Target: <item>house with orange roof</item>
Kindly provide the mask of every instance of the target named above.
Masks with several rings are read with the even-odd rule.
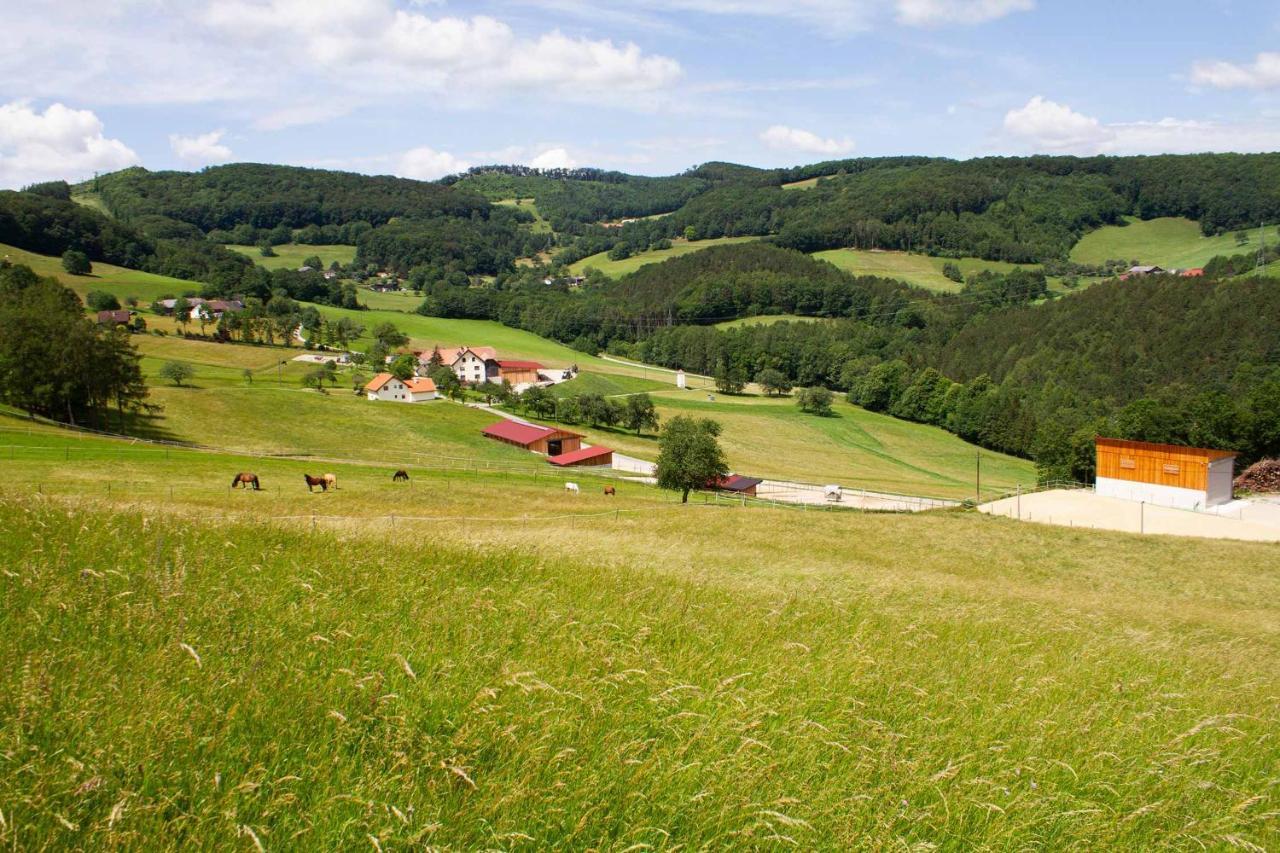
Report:
[[[491,347],[478,346],[474,347],[460,346],[447,348],[437,348],[416,352],[419,364],[418,372],[423,375],[429,370],[434,357],[438,353],[442,364],[451,368],[460,381],[465,384],[477,384],[487,381],[497,381],[501,375],[496,350]]]
[[[439,395],[433,379],[422,377],[414,377],[407,380],[401,380],[389,373],[380,373],[363,388],[369,400],[382,400],[412,403],[438,399]]]

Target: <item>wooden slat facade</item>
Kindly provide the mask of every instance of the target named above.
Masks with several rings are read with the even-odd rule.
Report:
[[[1208,490],[1208,470],[1211,462],[1236,456],[1233,452],[1098,437],[1096,441],[1097,477],[1123,480],[1202,491]]]

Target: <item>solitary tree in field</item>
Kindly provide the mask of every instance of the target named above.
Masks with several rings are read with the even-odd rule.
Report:
[[[727,465],[718,442],[721,427],[717,422],[707,419],[698,419],[681,415],[670,420],[659,437],[659,455],[657,463],[657,482],[660,487],[680,491],[682,495],[682,502],[686,502],[691,489],[702,488],[728,474]]]
[[[94,311],[116,310],[121,308],[120,303],[115,295],[106,291],[93,290],[86,294],[86,304],[88,308]]]
[[[802,411],[815,415],[826,416],[833,414],[832,403],[834,394],[829,390],[822,387],[800,389],[797,395],[797,404]]]
[[[782,372],[774,368],[765,368],[757,374],[756,381],[767,395],[784,395],[790,392],[792,387],[791,383]]]
[[[195,374],[194,369],[189,365],[183,362],[177,361],[169,361],[164,364],[157,373],[161,378],[170,381],[176,386],[181,387],[184,381],[191,379]]]
[[[74,275],[86,275],[90,274],[92,269],[90,260],[86,253],[82,251],[72,249],[68,249],[62,256],[62,266],[67,273]]]
[[[635,430],[638,435],[646,428],[657,429],[659,422],[659,417],[651,397],[647,394],[634,394],[627,397],[624,407],[623,421],[627,427]]]
[[[388,322],[383,322],[374,327],[371,333],[376,343],[380,343],[388,350],[408,344],[409,337],[403,333],[394,325]]]
[[[723,356],[717,361],[714,373],[714,380],[718,391],[727,394],[739,394],[746,385],[746,373],[740,366],[730,364]]]

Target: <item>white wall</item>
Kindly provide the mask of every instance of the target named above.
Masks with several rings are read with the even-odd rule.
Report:
[[[1103,477],[1097,477],[1095,490],[1098,495],[1133,501],[1143,501],[1156,505],[1184,509],[1204,509],[1208,505],[1207,492],[1198,490]]]

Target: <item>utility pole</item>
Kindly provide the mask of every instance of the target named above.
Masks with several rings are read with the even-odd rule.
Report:
[[[976,463],[975,486],[975,505],[980,504],[980,479],[981,459],[980,452],[976,452],[975,455]]]

